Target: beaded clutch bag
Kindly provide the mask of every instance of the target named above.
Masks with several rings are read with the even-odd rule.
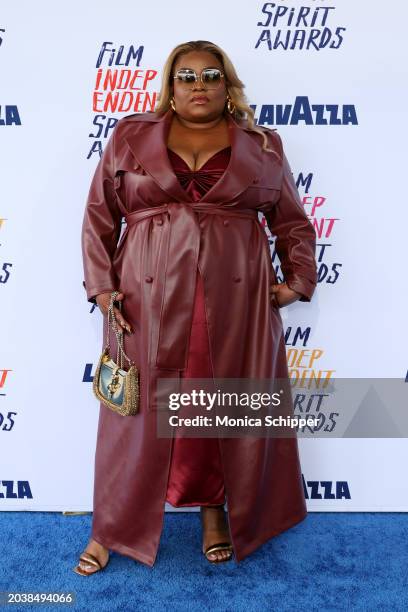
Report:
[[[137,414],[139,410],[139,372],[133,361],[126,354],[123,347],[123,330],[118,330],[118,328],[113,307],[114,301],[119,292],[114,290],[111,295],[108,313],[107,338],[105,347],[99,359],[93,380],[93,391],[96,397],[109,408],[123,416],[131,416]],[[109,341],[110,331],[110,321],[112,321],[112,327],[115,333],[117,340],[117,353],[116,362],[111,358]],[[123,368],[123,356],[129,363],[129,367],[127,371]],[[119,302],[119,307],[121,310],[121,302]]]

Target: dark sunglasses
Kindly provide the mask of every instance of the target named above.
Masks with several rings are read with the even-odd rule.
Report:
[[[178,80],[180,84],[187,88],[191,88],[196,83],[200,80],[207,89],[217,89],[221,83],[222,78],[224,77],[224,73],[220,70],[216,68],[205,68],[201,73],[199,77],[193,69],[180,69],[173,78]]]

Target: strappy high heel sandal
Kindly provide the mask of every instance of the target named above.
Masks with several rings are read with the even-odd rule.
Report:
[[[221,542],[210,546],[203,552],[209,562],[214,563],[218,563],[225,562],[231,560],[233,550],[231,544],[228,542]],[[220,558],[211,559],[209,555],[218,551],[228,551],[230,555]]]
[[[83,552],[79,558],[80,563],[72,570],[76,573],[84,576],[88,576],[96,573],[103,570],[108,564],[110,559],[109,555],[106,563],[102,566],[98,559],[95,556],[88,552]],[[87,571],[86,567],[81,567],[82,564],[87,565],[89,570],[89,566],[96,567],[97,569],[93,571]]]
[[[221,541],[214,544],[210,545],[205,549],[203,548],[202,552],[210,563],[218,563],[225,562],[231,560],[233,552],[233,548],[230,542],[226,541]],[[219,551],[226,551],[230,554],[224,557],[212,559],[209,555]],[[200,507],[200,513],[202,525],[203,529],[204,529],[203,511]],[[224,509],[224,505],[214,506],[215,507]]]

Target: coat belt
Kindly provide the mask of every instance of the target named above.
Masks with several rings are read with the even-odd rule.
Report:
[[[152,332],[153,346],[152,364],[159,368],[181,370],[186,369],[194,303],[195,281],[199,255],[201,231],[196,213],[202,212],[230,217],[247,218],[258,222],[258,212],[253,209],[244,209],[228,208],[212,202],[191,203],[177,202],[170,202],[160,205],[134,211],[125,216],[128,229],[142,220],[165,213],[169,214],[169,222],[164,225],[156,269],[149,270],[150,261],[144,261],[145,282],[152,282],[151,307],[152,323],[156,333]]]

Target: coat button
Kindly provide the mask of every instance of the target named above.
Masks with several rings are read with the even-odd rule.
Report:
[[[146,275],[145,278],[145,282],[151,283],[153,281],[153,277],[148,275]]]
[[[234,282],[239,282],[241,281],[241,277],[237,276],[234,276],[233,278]]]
[[[163,225],[163,221],[162,219],[158,219],[157,221],[157,225]]]
[[[223,220],[223,224],[224,226],[228,226],[229,224],[229,223],[228,219],[224,219],[226,220]]]

